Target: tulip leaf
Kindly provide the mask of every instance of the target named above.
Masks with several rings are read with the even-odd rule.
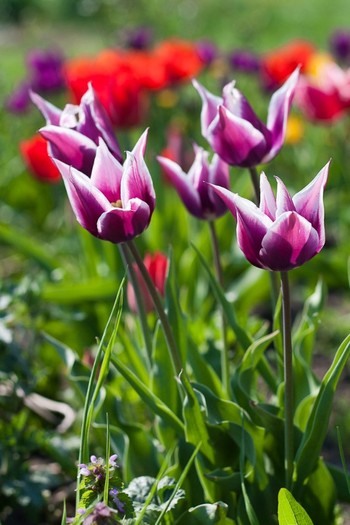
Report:
[[[235,522],[231,519],[227,517],[228,505],[220,501],[212,504],[204,504],[196,506],[191,508],[176,521],[177,525],[235,525]]]
[[[251,343],[251,338],[248,333],[244,330],[238,322],[235,313],[233,304],[228,301],[225,296],[220,286],[209,267],[203,256],[197,248],[192,244],[192,245],[198,256],[201,263],[207,274],[214,293],[217,300],[220,304],[223,309],[224,313],[226,317],[227,321],[234,332],[236,336],[239,343],[243,349],[247,349]]]
[[[335,356],[332,364],[322,380],[319,391],[317,396],[300,445],[297,451],[295,460],[297,477],[296,486],[300,488],[307,476],[309,476],[316,466],[325,437],[327,432],[334,394],[341,374],[344,368],[350,354],[350,335],[348,335],[340,346]]]
[[[43,287],[41,294],[43,301],[61,304],[78,304],[85,301],[93,302],[97,300],[101,300],[112,299],[118,291],[118,283],[116,279],[110,278],[95,277],[78,282],[46,283]]]
[[[313,525],[311,519],[303,508],[295,499],[291,493],[287,489],[283,488],[279,490],[278,499],[278,519],[279,525]]]
[[[175,430],[181,434],[183,433],[183,423],[178,418],[162,400],[152,393],[148,387],[119,359],[114,355],[112,355],[111,360],[113,364],[122,376],[123,376],[152,411],[168,422]]]

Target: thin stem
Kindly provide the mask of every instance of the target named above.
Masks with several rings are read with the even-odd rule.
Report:
[[[285,478],[286,488],[290,489],[292,483],[294,450],[293,435],[293,414],[294,410],[293,393],[293,359],[292,348],[291,325],[291,315],[290,296],[288,272],[281,272],[282,298],[283,333],[284,367],[284,378],[285,392],[284,396],[285,426]]]
[[[228,351],[227,330],[227,326],[224,312],[221,307],[221,327],[222,333],[223,347],[221,355],[221,371],[222,381],[225,392],[230,393],[230,381],[229,362]],[[223,274],[221,264],[218,240],[215,225],[213,221],[208,221],[211,238],[214,261],[215,270],[217,279],[220,286],[223,286]]]
[[[145,266],[136,246],[133,241],[128,241],[125,246],[129,249],[139,269],[149,292],[161,323],[168,346],[172,360],[175,373],[177,376],[183,368],[182,362],[179,350],[175,340],[173,332],[168,320],[168,318],[164,310],[160,296]]]
[[[250,167],[252,168],[249,168],[250,175],[254,191],[255,198],[257,206],[258,204],[259,206],[260,198],[260,191],[259,180],[257,170],[255,167]]]
[[[125,267],[127,268],[134,291],[135,294],[138,312],[140,319],[148,359],[150,365],[152,361],[152,342],[145,309],[144,299],[141,292],[138,278],[134,269],[133,264],[133,260],[129,252],[123,244],[120,244],[119,247],[124,263]]]

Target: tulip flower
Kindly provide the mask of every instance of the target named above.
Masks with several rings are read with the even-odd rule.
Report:
[[[237,221],[237,240],[240,248],[249,262],[257,267],[273,271],[288,271],[303,264],[320,252],[325,242],[323,192],[327,180],[329,167],[329,162],[318,174],[309,185],[292,197],[281,180],[277,178],[277,194],[275,198],[271,187],[264,173],[261,174],[260,183],[261,198],[259,207],[250,201],[219,186],[212,187],[221,197]]]
[[[310,61],[305,73],[300,77],[295,96],[295,100],[296,104],[310,120],[326,123],[330,123],[340,118],[350,107],[350,69],[344,70],[337,65],[328,55],[322,54],[317,54]]]
[[[38,134],[31,138],[20,142],[20,151],[24,161],[29,171],[34,177],[43,182],[47,182],[54,183],[60,181],[61,179],[60,173],[48,154],[48,145],[45,139]]]
[[[187,175],[177,163],[165,157],[156,157],[168,179],[174,186],[186,207],[191,214],[200,219],[212,220],[222,215],[228,210],[222,201],[215,193],[208,183],[217,184],[228,189],[229,181],[229,166],[215,154],[210,164],[208,160],[208,153],[201,147],[195,146],[195,159]]]
[[[217,97],[210,93],[196,81],[193,82],[201,97],[203,104],[201,116],[201,123],[202,133],[216,153],[226,162],[231,165],[252,168],[261,163],[266,163],[275,157],[283,145],[286,129],[287,120],[299,73],[297,68],[279,90],[275,92],[271,99],[268,111],[267,126],[258,118],[242,93],[236,88],[234,82],[227,84],[223,90],[223,97]]]
[[[122,155],[110,121],[91,86],[88,90],[84,95],[79,106],[67,104],[63,111],[51,104],[35,93],[31,94],[32,101],[38,108],[46,119],[47,125],[40,129],[40,133],[49,143],[51,156],[83,172],[90,176],[96,153],[99,137],[103,139],[108,148],[118,161],[122,161]]]
[[[302,40],[294,40],[276,50],[271,51],[262,56],[261,61],[261,73],[263,85],[269,89],[275,89],[281,86],[299,65],[303,72],[305,68],[312,57],[316,50],[314,46],[310,42]]]
[[[144,160],[144,155],[147,138],[147,130],[139,139],[132,152],[128,152],[126,162],[122,166],[109,150],[101,137],[99,140],[91,174],[86,174],[67,164],[58,159],[53,159],[63,178],[71,205],[78,222],[87,230],[96,237],[115,243],[125,242],[140,234],[148,227],[155,205],[155,195],[152,180]]]
[[[166,279],[169,263],[169,259],[163,254],[158,252],[153,255],[147,253],[143,261],[155,287],[163,298],[164,296]],[[145,311],[150,313],[154,308],[153,301],[142,277],[139,269],[136,264],[133,266],[143,299]],[[137,303],[134,289],[130,281],[127,288],[127,298],[130,310],[135,313],[138,313]]]

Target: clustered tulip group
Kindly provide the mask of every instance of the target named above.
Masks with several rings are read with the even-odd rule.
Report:
[[[328,176],[328,164],[307,187],[292,198],[281,180],[277,178],[277,194],[276,199],[265,174],[260,175],[260,206],[229,191],[229,165],[252,167],[269,161],[276,155],[283,145],[290,106],[296,90],[299,73],[297,69],[271,98],[266,125],[258,118],[241,92],[231,82],[224,87],[222,98],[211,94],[195,80],[194,85],[201,95],[203,103],[201,119],[202,132],[215,152],[210,163],[208,152],[195,145],[195,159],[187,174],[175,161],[162,157],[157,158],[167,176],[176,189],[188,211],[197,218],[211,220],[220,217],[228,208],[237,220],[237,239],[242,252],[253,265],[273,271],[284,271],[300,266],[320,251],[325,241],[323,212],[323,190]],[[140,138],[132,151],[127,153],[126,161],[121,165],[122,155],[109,118],[90,85],[78,106],[68,104],[62,111],[32,92],[32,99],[46,119],[47,125],[39,131],[48,143],[50,154],[64,181],[69,199],[78,222],[96,237],[115,243],[124,243],[139,235],[148,227],[155,205],[155,195],[152,180],[144,159],[147,137],[147,130]]]

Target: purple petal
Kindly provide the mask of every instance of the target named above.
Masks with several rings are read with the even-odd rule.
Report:
[[[82,173],[57,159],[53,159],[62,176],[72,208],[78,222],[93,235],[98,236],[97,223],[100,216],[106,211],[111,208],[111,205],[104,195],[96,188],[92,184],[90,179]]]
[[[283,144],[285,137],[288,115],[298,80],[299,74],[299,68],[297,68],[283,85],[272,96],[269,106],[267,124],[267,128],[271,131],[272,137],[272,146],[268,154],[264,158],[262,162],[266,163],[277,155]]]
[[[219,97],[212,94],[208,91],[197,81],[193,79],[192,84],[198,92],[201,97],[202,101],[201,122],[201,131],[203,136],[206,137],[207,135],[207,130],[209,126],[214,119],[218,112],[218,106],[223,103],[223,98]]]
[[[275,271],[287,271],[301,265],[306,262],[319,252],[321,248],[318,235],[316,231],[308,221],[295,212],[287,212],[278,218],[278,219],[268,231],[262,242],[262,246],[259,257],[265,268]]]
[[[123,170],[122,166],[115,158],[109,150],[104,141],[100,138],[91,175],[91,183],[102,192],[111,203],[116,202],[121,199],[120,189]]]
[[[129,240],[142,233],[147,227],[149,223],[151,215],[150,208],[146,203],[139,199],[131,199],[128,203],[128,208],[113,208],[102,214],[98,221],[97,226],[100,238],[115,243],[121,243]]]
[[[270,184],[264,172],[262,172],[260,178],[260,208],[262,212],[268,216],[271,220],[275,220],[276,214],[276,200]]]
[[[30,97],[32,101],[36,106],[42,114],[46,120],[46,125],[53,125],[58,126],[60,122],[60,118],[62,113],[62,111],[51,103],[47,101],[36,93],[32,91],[30,93]]]
[[[96,145],[92,140],[72,129],[50,125],[39,130],[42,136],[49,141],[53,157],[63,162],[72,166],[90,176],[96,152]]]
[[[276,203],[277,207],[276,214],[277,219],[282,213],[290,211],[296,211],[294,203],[287,189],[282,180],[276,177],[277,183],[277,188]]]
[[[327,181],[330,163],[330,160],[321,170],[313,180],[301,191],[294,195],[293,200],[297,212],[310,222],[319,235],[320,243],[323,247],[325,240],[324,217],[323,190]]]
[[[97,144],[99,135],[103,138],[109,149],[118,161],[122,162],[123,158],[121,152],[120,147],[115,135],[112,124],[105,110],[92,87],[89,83],[89,88],[83,96],[81,100],[80,106],[82,109],[84,117],[84,121],[79,126],[78,131],[85,134]]]
[[[244,167],[259,164],[266,149],[266,141],[264,135],[249,122],[234,115],[223,106],[219,106],[219,118],[215,119],[209,129],[207,138],[215,152],[227,163]]]
[[[248,121],[257,129],[265,135],[267,128],[263,123],[257,116],[247,100],[239,90],[235,88],[235,82],[233,81],[226,85],[223,90],[223,94],[224,106],[232,113],[236,116]]]
[[[152,213],[155,206],[155,194],[152,179],[143,157],[145,150],[148,130],[146,130],[140,138],[131,153],[127,151],[127,158],[123,167],[123,175],[121,183],[121,198],[124,208],[129,200],[133,198],[139,198],[148,204]]]
[[[202,218],[202,210],[200,198],[198,193],[195,189],[188,176],[184,173],[179,165],[173,161],[164,157],[157,157],[158,161],[178,193],[181,199],[189,212],[198,218]]]

